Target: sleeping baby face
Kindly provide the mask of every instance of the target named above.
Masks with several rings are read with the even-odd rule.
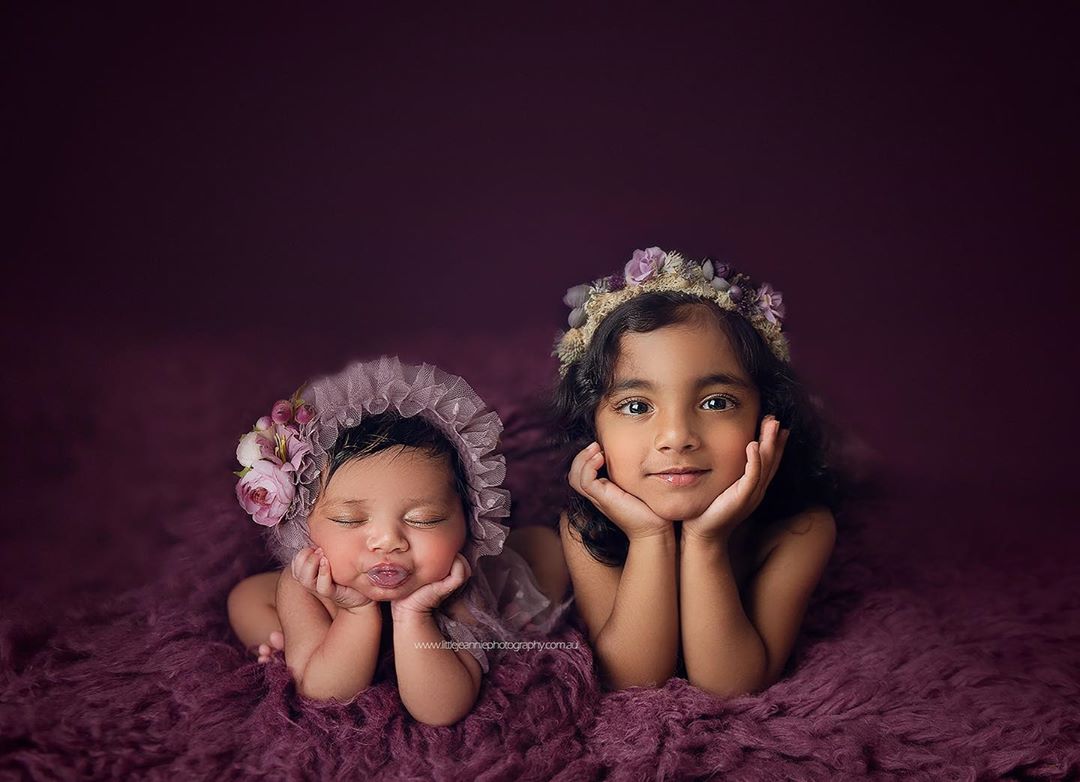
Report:
[[[336,469],[309,517],[309,534],[314,544],[323,548],[329,562],[334,582],[353,587],[374,601],[400,600],[424,585],[446,578],[466,539],[466,521],[462,502],[455,488],[453,474],[448,458],[405,446],[389,448],[372,455],[347,462]]]

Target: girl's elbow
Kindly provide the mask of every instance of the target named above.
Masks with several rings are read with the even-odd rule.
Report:
[[[731,686],[724,684],[720,684],[713,682],[705,682],[691,678],[688,680],[692,685],[714,696],[725,700],[755,694],[757,690],[743,686]]]
[[[614,665],[601,661],[600,667],[601,681],[605,688],[610,691],[618,691],[633,687],[657,688],[661,687],[676,674],[676,665],[667,666],[629,667],[616,664]]]
[[[731,682],[718,680],[714,678],[699,676],[688,670],[687,680],[690,684],[719,698],[728,699],[757,694],[766,689],[771,684],[759,676],[749,680]]]
[[[659,688],[677,673],[677,660],[675,654],[655,656],[619,653],[618,649],[625,649],[625,645],[619,646],[607,642],[603,637],[597,639],[594,650],[602,683],[606,689],[613,691],[636,687]]]
[[[448,727],[457,723],[469,713],[469,709],[459,713],[440,715],[435,715],[411,714],[418,722],[431,727]]]

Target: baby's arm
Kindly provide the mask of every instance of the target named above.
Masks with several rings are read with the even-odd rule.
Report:
[[[631,538],[624,567],[611,567],[595,560],[570,526],[564,512],[560,519],[560,531],[565,555],[571,575],[577,608],[588,627],[590,640],[596,653],[603,678],[612,689],[620,689],[632,686],[656,686],[663,683],[675,673],[678,648],[678,603],[675,574],[676,543],[673,528],[645,537]]]
[[[482,672],[479,662],[470,652],[437,647],[444,639],[432,615],[409,611],[394,616],[394,643],[399,692],[405,706],[415,719],[428,725],[441,726],[454,724],[471,710],[479,694]]]
[[[471,576],[471,568],[464,556],[458,553],[447,577],[439,581],[422,586],[405,599],[390,602],[394,626],[395,665],[398,676],[399,693],[405,706],[415,719],[428,725],[443,726],[455,723],[470,711],[478,696],[482,672],[479,663],[469,652],[440,647],[444,639],[431,613],[441,602]],[[457,621],[475,621],[459,603],[446,606]]]
[[[827,508],[815,508],[793,517],[785,526],[785,532],[747,589],[747,606],[744,610],[732,570],[726,540],[708,541],[684,535],[681,558],[682,634],[688,677],[694,685],[728,698],[762,690],[778,680],[796,640],[808,601],[826,566],[835,542],[835,522]]]
[[[277,588],[277,607],[285,639],[285,659],[301,694],[319,700],[337,699],[346,702],[371,684],[377,664],[382,621],[377,602],[373,602],[351,611],[339,608],[333,620],[317,597],[298,582],[287,567],[280,575]]]

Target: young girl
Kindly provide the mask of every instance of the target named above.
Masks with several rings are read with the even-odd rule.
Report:
[[[833,551],[839,482],[828,463],[822,425],[790,365],[781,319],[785,315],[780,293],[765,284],[758,287],[723,263],[693,262],[655,247],[636,251],[622,274],[568,290],[569,326],[556,347],[561,377],[554,404],[557,428],[567,449],[568,479],[573,491],[560,520],[560,532],[580,617],[586,626],[604,681],[613,688],[660,685],[674,674],[723,697],[763,690],[779,679],[792,650],[807,603]]]
[[[231,591],[227,604],[232,627],[247,648],[258,648],[261,662],[280,648],[301,694],[318,699],[349,700],[394,667],[403,704],[417,720],[434,725],[452,724],[473,708],[488,663],[483,647],[497,641],[545,632],[558,616],[533,580],[526,561],[503,546],[508,529],[496,520],[508,514],[509,494],[501,487],[506,463],[495,450],[503,425],[463,380],[428,365],[404,366],[395,357],[350,365],[342,373],[313,382],[302,399],[282,400],[241,439],[236,455],[243,468],[236,492],[242,507],[267,529],[268,544],[285,569],[247,578]],[[529,536],[536,552],[535,529]]]

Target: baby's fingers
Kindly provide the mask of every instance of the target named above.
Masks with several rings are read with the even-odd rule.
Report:
[[[317,593],[326,597],[331,597],[332,593],[333,583],[329,561],[324,555],[320,555],[315,587]]]
[[[471,574],[471,569],[466,559],[459,552],[456,556],[449,573],[438,585],[437,590],[440,596],[440,599],[456,589],[467,581]]]
[[[310,547],[306,547],[296,554],[291,564],[293,576],[295,580],[309,588],[313,588],[318,565],[320,552],[317,552]]]

